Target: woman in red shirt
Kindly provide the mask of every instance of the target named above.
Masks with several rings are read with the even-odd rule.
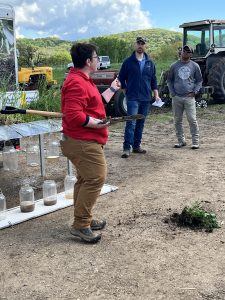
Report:
[[[79,237],[86,242],[95,243],[101,239],[101,234],[94,233],[93,230],[103,229],[106,224],[106,220],[96,220],[92,219],[92,209],[98,197],[106,179],[107,169],[103,148],[108,138],[108,123],[105,124],[100,120],[106,117],[101,95],[90,77],[91,73],[97,71],[97,67],[98,59],[96,46],[91,44],[77,43],[72,46],[71,51],[71,55],[74,66],[70,71],[63,84],[61,98],[61,110],[63,114],[62,122],[63,132],[63,137],[61,143],[62,152],[75,166],[77,173],[77,181],[74,187],[74,221],[70,229],[71,234]]]

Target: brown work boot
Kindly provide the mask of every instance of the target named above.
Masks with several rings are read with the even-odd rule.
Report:
[[[133,148],[133,153],[146,154],[147,151],[143,149],[140,147],[136,148]]]
[[[93,233],[90,227],[89,228],[85,228],[77,229],[72,226],[70,228],[70,233],[74,236],[79,237],[84,241],[90,243],[97,243],[101,238],[101,234],[97,234]]]
[[[104,220],[92,220],[91,223],[90,228],[91,226],[91,230],[100,230],[104,228],[106,224],[106,221]]]

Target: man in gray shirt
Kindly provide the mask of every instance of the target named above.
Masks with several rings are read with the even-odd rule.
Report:
[[[178,142],[174,147],[176,148],[180,148],[186,145],[185,137],[183,129],[183,113],[185,109],[188,122],[189,122],[190,130],[192,137],[192,149],[199,149],[199,129],[196,117],[196,113],[195,96],[200,89],[202,85],[202,76],[200,68],[198,64],[191,60],[191,57],[193,53],[192,47],[185,45],[182,49],[181,56],[178,61],[171,65],[168,75],[167,80],[168,87],[172,98],[172,104],[176,134]]]

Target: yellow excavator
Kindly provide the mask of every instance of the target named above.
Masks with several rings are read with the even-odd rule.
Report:
[[[18,72],[18,84],[24,88],[24,90],[34,90],[39,89],[40,85],[44,85],[48,88],[49,88],[57,84],[57,81],[53,79],[53,71],[52,67],[33,67],[29,68],[21,68]]]

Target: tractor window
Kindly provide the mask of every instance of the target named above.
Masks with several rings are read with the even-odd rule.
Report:
[[[216,46],[217,47],[225,47],[225,26],[217,25],[219,26],[214,26],[213,34],[214,38],[214,43]]]
[[[184,40],[184,44],[187,44],[193,47],[194,51],[194,52],[193,56],[196,57],[201,56],[205,56],[207,53],[209,49],[210,45],[210,41],[209,28],[204,26],[197,26],[196,28],[186,29],[185,30]]]

